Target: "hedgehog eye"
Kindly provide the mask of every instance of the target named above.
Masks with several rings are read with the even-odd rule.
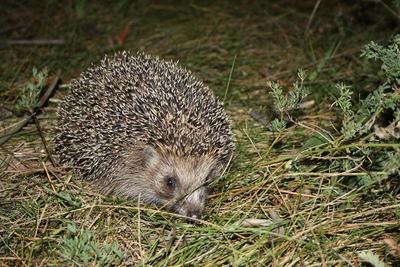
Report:
[[[176,180],[175,178],[170,176],[166,176],[165,179],[165,183],[168,188],[172,190],[174,190],[176,187]]]

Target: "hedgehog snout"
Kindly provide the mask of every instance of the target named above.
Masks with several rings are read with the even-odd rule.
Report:
[[[186,211],[186,216],[192,219],[200,219],[200,218],[202,214],[202,210],[196,209],[190,209]]]
[[[175,209],[178,213],[187,217],[190,219],[200,219],[204,209],[206,197],[206,189],[205,187],[201,187],[187,196],[176,204]]]
[[[203,208],[205,207],[201,207],[196,205],[185,204],[177,211],[182,215],[187,216],[189,221],[192,219],[197,220],[195,219],[200,219],[203,212]]]

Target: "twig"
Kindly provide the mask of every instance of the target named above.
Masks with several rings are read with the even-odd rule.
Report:
[[[54,192],[57,193],[57,192],[54,186],[48,171],[46,166],[44,162],[42,160],[42,165],[45,171],[46,175],[46,176],[51,187]]]
[[[384,1],[380,0],[375,1],[380,4],[388,11],[399,21],[400,21],[400,15],[395,11],[388,5],[384,2]]]
[[[46,152],[51,162],[53,167],[56,167],[55,161],[54,161],[50,152],[48,148],[47,143],[45,139],[44,135],[41,129],[41,127],[36,115],[33,115],[33,119],[35,123],[37,129],[41,138],[43,144]]]
[[[58,70],[55,78],[52,83],[48,88],[41,98],[37,107],[38,108],[35,108],[34,112],[26,117],[17,124],[17,126],[8,133],[0,137],[0,145],[2,145],[8,141],[10,139],[18,132],[27,124],[39,113],[46,103],[50,96],[57,86],[58,82],[60,81],[60,77],[59,77],[61,72],[62,71]]]
[[[225,102],[227,95],[230,85],[232,77],[232,76],[234,69],[237,56],[237,54],[235,54],[231,67],[228,79],[226,86],[224,95],[223,99],[223,103],[225,103]]]
[[[46,203],[45,206],[44,206],[39,218],[38,218],[34,234],[33,238],[36,238],[39,230],[39,227],[42,221],[46,210],[48,206],[48,203]]]
[[[5,41],[5,45],[7,46],[18,45],[33,45],[37,46],[54,45],[61,45],[65,44],[65,40],[61,39],[34,39],[32,40],[9,40]]]
[[[43,107],[49,98],[50,96],[56,88],[60,80],[60,76],[61,72],[59,69],[56,73],[56,76],[52,83],[48,88],[41,98],[39,102],[38,109],[44,108]]]
[[[306,26],[305,31],[305,36],[308,36],[309,34],[309,30],[315,15],[321,2],[321,0],[317,0],[315,4],[313,9]]]

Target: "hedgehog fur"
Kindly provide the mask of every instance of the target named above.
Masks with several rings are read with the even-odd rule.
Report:
[[[197,219],[203,211],[207,193],[206,185],[226,167],[232,157],[234,149],[234,140],[227,117],[222,107],[209,88],[200,81],[189,71],[170,61],[164,61],[143,53],[131,54],[127,52],[120,52],[111,56],[107,56],[97,65],[93,65],[78,78],[71,82],[71,92],[59,109],[55,140],[55,149],[60,158],[61,163],[71,165],[83,176],[99,184],[103,192],[138,199],[143,202],[167,207],[183,215]]]

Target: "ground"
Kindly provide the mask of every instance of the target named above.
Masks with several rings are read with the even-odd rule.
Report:
[[[398,30],[398,17],[389,4],[379,1],[250,1],[140,1],[37,1],[8,1],[0,3],[0,100],[0,140],[30,113],[17,108],[24,87],[38,82],[32,77],[32,69],[48,70],[46,90],[57,77],[61,80],[39,115],[0,146],[0,266],[56,265],[101,266],[129,265],[170,266],[192,265],[207,266],[261,266],[357,266],[363,261],[381,267],[375,260],[391,265],[399,264],[399,223],[400,213],[398,177],[388,176],[384,171],[365,167],[374,166],[374,153],[361,156],[357,152],[366,149],[399,149],[397,142],[370,142],[370,137],[345,143],[340,132],[343,115],[335,104],[339,94],[338,83],[350,84],[355,88],[356,103],[375,88],[377,69],[360,56],[362,48],[371,41],[386,44]],[[52,164],[51,159],[58,160],[52,145],[57,108],[68,91],[68,82],[105,54],[120,50],[143,51],[168,59],[177,60],[209,85],[223,103],[228,114],[237,140],[235,156],[226,172],[216,180],[214,193],[210,196],[204,217],[197,224],[189,223],[175,214],[136,202],[99,195],[94,186],[81,180],[68,167]],[[269,123],[280,115],[274,108],[269,81],[276,81],[287,91],[293,90],[299,68],[305,71],[304,86],[310,90],[302,108],[296,111],[285,129],[273,132]],[[376,182],[364,182],[371,170],[386,177]],[[46,45],[36,45],[29,40],[43,40]],[[28,45],[16,44],[14,40],[28,40]]]

